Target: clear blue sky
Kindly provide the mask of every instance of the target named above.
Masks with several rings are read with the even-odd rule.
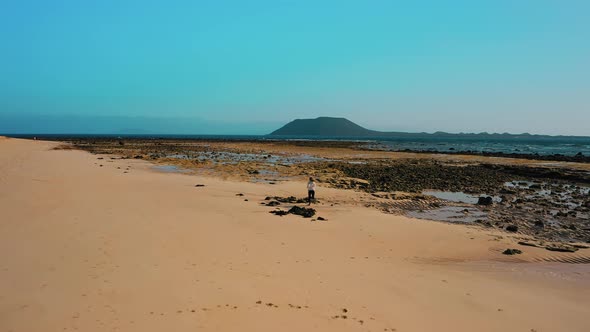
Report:
[[[0,0],[0,132],[55,131],[67,132],[144,130],[150,132],[172,131],[178,122],[178,132],[213,133],[265,133],[292,119],[322,116],[342,116],[370,128],[380,130],[474,132],[521,132],[590,135],[590,0],[507,0],[419,1],[323,1],[319,0],[215,1],[36,0]]]

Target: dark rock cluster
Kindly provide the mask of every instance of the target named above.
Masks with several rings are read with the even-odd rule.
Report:
[[[305,218],[310,218],[314,216],[316,212],[315,209],[311,208],[300,207],[298,206],[293,206],[288,212],[292,214],[299,215]]]
[[[452,191],[483,192],[494,192],[505,182],[511,180],[512,176],[487,165],[453,165],[430,160],[405,160],[381,164],[366,164],[332,163],[331,167],[340,171],[348,177],[363,179],[368,181],[366,188],[361,188],[369,192],[390,191],[419,192],[429,189]]]
[[[353,180],[347,182],[342,180],[330,181],[334,186],[350,189],[361,189],[369,192],[390,191],[419,192],[430,189],[448,191],[459,191],[477,193],[499,194],[503,190],[508,190],[503,187],[503,183],[517,179],[551,181],[560,180],[579,183],[590,183],[590,173],[576,170],[508,165],[484,164],[473,164],[467,165],[447,163],[443,163],[433,160],[402,160],[390,162],[377,162],[369,164],[331,163],[325,166],[341,171],[347,177],[367,180],[363,183]]]
[[[522,251],[518,249],[507,249],[502,253],[505,255],[511,255],[522,254]]]
[[[284,203],[299,204],[308,203],[308,199],[307,197],[303,198],[298,198],[294,196],[285,197],[275,196],[267,196],[264,201],[271,201],[265,205],[269,206],[273,206],[280,205],[280,203]],[[319,203],[319,201],[317,198],[312,200],[315,203]]]
[[[267,196],[264,201],[274,200],[280,203],[307,203],[307,198],[298,198],[294,196],[285,197],[275,196]]]
[[[296,206],[291,207],[288,211],[280,210],[274,210],[269,213],[281,216],[282,216],[290,214],[299,215],[305,218],[309,218],[313,217],[316,213],[316,210],[312,208],[308,208]],[[324,220],[323,217],[322,220]]]

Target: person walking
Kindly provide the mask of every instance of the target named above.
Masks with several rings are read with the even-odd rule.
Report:
[[[308,193],[308,205],[311,205],[312,200],[316,201],[315,200],[315,197],[316,183],[315,183],[313,178],[311,176],[307,185]]]

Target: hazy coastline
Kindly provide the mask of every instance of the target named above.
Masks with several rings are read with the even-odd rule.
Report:
[[[491,140],[484,138],[472,138],[468,139],[456,137],[455,139],[426,137],[421,139],[411,138],[399,138],[391,137],[387,140],[375,137],[334,137],[300,136],[239,135],[112,135],[108,134],[96,135],[80,134],[76,135],[58,134],[22,134],[20,135],[8,135],[16,138],[35,138],[49,140],[74,142],[78,140],[92,139],[99,140],[125,139],[130,140],[186,140],[220,142],[284,142],[288,144],[294,144],[303,145],[310,141],[313,145],[322,144],[328,146],[346,146],[364,149],[400,152],[433,153],[465,155],[472,155],[554,161],[590,162],[590,138],[580,137],[576,140],[564,137],[551,137],[539,138]]]

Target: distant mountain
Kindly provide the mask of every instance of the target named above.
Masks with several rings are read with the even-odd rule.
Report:
[[[344,118],[323,117],[319,117],[315,119],[297,119],[285,125],[281,128],[271,133],[270,135],[277,136],[351,136],[358,137],[379,135],[380,132],[366,129]]]
[[[589,137],[579,136],[561,136],[535,135],[527,133],[517,134],[501,133],[489,133],[485,132],[479,133],[461,133],[457,134],[444,132],[426,133],[384,132],[367,129],[356,124],[349,120],[344,118],[326,117],[319,117],[315,119],[298,119],[290,122],[279,129],[271,133],[270,136],[314,136],[337,137],[406,137],[411,138],[424,137],[457,138],[494,139],[512,139],[519,138],[524,139],[531,138],[538,139],[551,138],[586,139]]]

